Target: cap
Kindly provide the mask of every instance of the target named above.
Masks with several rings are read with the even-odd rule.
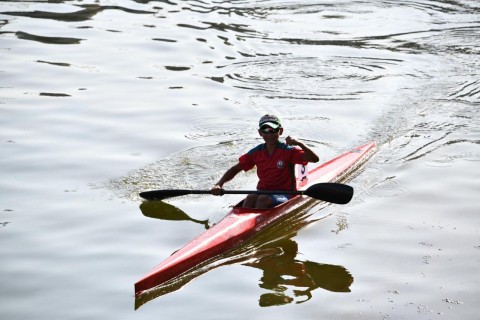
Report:
[[[276,116],[272,114],[266,114],[260,118],[259,125],[259,127],[266,125],[274,129],[281,127],[281,123],[280,119]]]

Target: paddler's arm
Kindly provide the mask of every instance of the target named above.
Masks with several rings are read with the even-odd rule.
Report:
[[[285,139],[286,144],[295,146],[299,146],[304,152],[303,160],[306,162],[314,162],[314,163],[319,161],[319,158],[317,154],[307,146],[300,141],[293,137],[289,136]]]
[[[239,163],[238,163],[232,167],[225,172],[225,173],[216,184],[212,187],[211,192],[214,195],[222,195],[223,185],[227,182],[231,180],[242,170]]]

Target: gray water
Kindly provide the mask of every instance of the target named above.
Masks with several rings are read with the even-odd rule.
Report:
[[[0,1],[0,319],[8,319],[376,319],[478,319],[480,251],[479,183],[480,13],[479,1],[128,1]],[[153,188],[208,188],[246,150],[261,141],[255,129],[259,116],[272,111],[282,118],[286,133],[304,140],[325,160],[369,141],[378,141],[378,152],[349,182],[357,193],[349,205],[318,205],[308,210],[309,223],[289,239],[271,244],[272,255],[263,260],[229,264],[204,273],[180,289],[148,302],[135,312],[133,284],[156,265],[206,228],[200,222],[153,219],[142,214],[137,192]],[[275,281],[264,276],[287,259],[292,266],[335,266],[337,278],[352,281],[344,293],[316,286],[306,300],[304,284],[295,284],[295,276],[280,273]],[[217,222],[238,197],[191,197],[169,201],[197,221]],[[248,171],[226,186],[234,190],[255,185],[255,174]],[[291,256],[279,254],[285,245],[299,248]]]

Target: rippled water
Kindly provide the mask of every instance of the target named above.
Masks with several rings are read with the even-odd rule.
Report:
[[[480,47],[480,6],[478,1],[147,1],[0,1],[0,284],[0,317],[7,319],[81,319],[85,318],[286,319],[476,319],[480,277],[479,163]],[[260,141],[255,126],[260,115],[275,111],[283,120],[286,132],[304,140],[326,160],[352,147],[374,140],[379,144],[378,152],[350,182],[357,192],[353,202],[345,206],[315,206],[306,211],[301,230],[259,249],[256,260],[232,261],[205,273],[180,289],[152,300],[134,312],[133,284],[155,265],[205,229],[205,221],[215,223],[238,197],[188,197],[170,201],[187,214],[179,219],[144,215],[137,192],[152,188],[208,188],[239,155]],[[227,186],[233,189],[255,185],[255,173],[245,173]],[[309,271],[310,281],[297,272],[299,267]]]

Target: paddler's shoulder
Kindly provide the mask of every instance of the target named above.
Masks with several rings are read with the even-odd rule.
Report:
[[[266,149],[265,144],[260,144],[258,145],[250,150],[249,152],[248,150],[248,154],[252,154]]]
[[[278,148],[282,150],[291,150],[295,148],[294,146],[288,145],[286,143],[282,142],[278,142],[277,147]]]

